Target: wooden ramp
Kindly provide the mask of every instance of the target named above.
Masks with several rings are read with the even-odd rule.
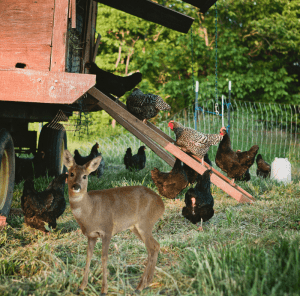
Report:
[[[196,156],[192,157],[186,154],[173,144],[174,140],[163,132],[153,124],[149,122],[146,124],[143,123],[133,115],[127,111],[126,105],[119,101],[114,102],[114,101],[105,95],[93,86],[88,92],[91,96],[97,100],[97,104],[109,114],[125,128],[138,138],[144,143],[154,152],[171,166],[173,167],[175,160],[173,155],[202,175],[207,169],[199,163],[200,159]],[[229,195],[242,203],[251,203],[256,200],[247,192],[235,184],[232,186],[229,179],[212,167],[213,174],[211,176],[211,182],[220,188]]]

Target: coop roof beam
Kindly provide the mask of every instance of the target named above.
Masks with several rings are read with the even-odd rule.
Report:
[[[200,9],[200,12],[205,13],[207,12],[210,7],[214,5],[217,1],[218,0],[185,0],[184,2],[188,3]]]
[[[130,14],[161,25],[174,30],[184,33],[188,32],[194,20],[194,18],[188,16],[148,0],[95,0],[98,2]]]

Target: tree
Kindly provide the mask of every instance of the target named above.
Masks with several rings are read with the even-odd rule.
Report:
[[[199,80],[200,88],[200,101],[215,97],[215,67],[216,63],[215,40],[216,35],[215,22],[215,8],[213,7],[204,15],[195,8],[182,1],[157,1],[173,9],[186,14],[195,18],[192,28],[192,34],[182,34],[100,4],[97,22],[97,30],[102,35],[100,51],[96,61],[100,67],[120,75],[127,75],[138,70],[143,74],[143,79],[139,86],[143,92],[150,92],[161,95],[172,107],[172,113],[176,112],[192,103],[194,99],[193,86],[193,78]],[[232,92],[233,98],[248,101],[257,101],[300,104],[300,56],[299,52],[300,44],[300,5],[298,0],[262,0],[258,2],[250,0],[218,0],[217,5],[218,22],[217,35],[217,48],[218,96],[227,93],[228,81],[232,80]]]

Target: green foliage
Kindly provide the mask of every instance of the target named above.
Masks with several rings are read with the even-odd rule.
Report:
[[[213,7],[204,15],[192,6],[180,1],[164,1],[160,0],[159,3],[195,18],[192,28],[194,34],[182,34],[156,24],[152,23],[100,4],[97,22],[97,30],[102,35],[100,50],[96,60],[97,64],[102,68],[120,75],[127,75],[138,70],[143,74],[143,79],[139,86],[142,91],[158,94],[164,98],[172,107],[172,113],[176,113],[184,107],[192,103],[194,99],[193,86],[193,78],[199,81],[201,93],[208,97],[215,97],[215,35],[215,11]],[[218,70],[218,93],[228,93],[228,81],[232,80],[232,94],[233,98],[250,101],[291,103],[300,104],[300,90],[299,81],[300,67],[299,63],[300,33],[300,24],[299,20],[300,4],[298,0],[266,0],[260,1],[227,0],[217,2],[218,12]]]

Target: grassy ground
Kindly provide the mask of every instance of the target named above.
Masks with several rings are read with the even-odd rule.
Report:
[[[249,183],[237,183],[256,198],[255,204],[240,204],[212,184],[212,191],[215,201],[215,216],[208,222],[204,223],[202,231],[197,231],[198,227],[182,217],[181,212],[184,202],[184,195],[188,188],[174,200],[164,199],[166,210],[162,220],[156,224],[153,233],[161,246],[153,282],[149,288],[143,291],[141,295],[289,295],[300,295],[300,252],[299,248],[300,234],[300,163],[293,163],[292,177],[293,182],[286,186],[270,180],[265,181],[253,176]],[[72,215],[68,201],[67,187],[64,189],[67,202],[66,212],[58,219],[58,228],[48,236],[25,225],[23,217],[12,216],[8,218],[8,226],[0,232],[0,295],[73,295],[81,282],[86,259],[87,240],[82,234]],[[110,244],[109,257],[108,295],[132,295],[144,270],[147,254],[145,247],[129,230],[114,236]],[[166,172],[170,168],[147,148],[147,167],[138,173],[126,171],[122,162],[127,147],[131,146],[136,154],[140,142],[133,142],[131,138],[99,141],[106,164],[106,172],[100,180],[95,177],[89,177],[89,190],[141,184],[157,191],[151,179],[150,170],[156,167]],[[102,271],[101,266],[101,241],[98,240],[91,263],[89,282],[84,295],[99,295],[101,290]],[[13,203],[12,207],[19,208],[24,182],[15,186]],[[69,142],[69,150],[73,153],[74,148],[80,148],[80,152],[87,153],[95,140],[85,145],[75,142]],[[44,190],[52,179],[42,178],[35,180],[36,190]]]

